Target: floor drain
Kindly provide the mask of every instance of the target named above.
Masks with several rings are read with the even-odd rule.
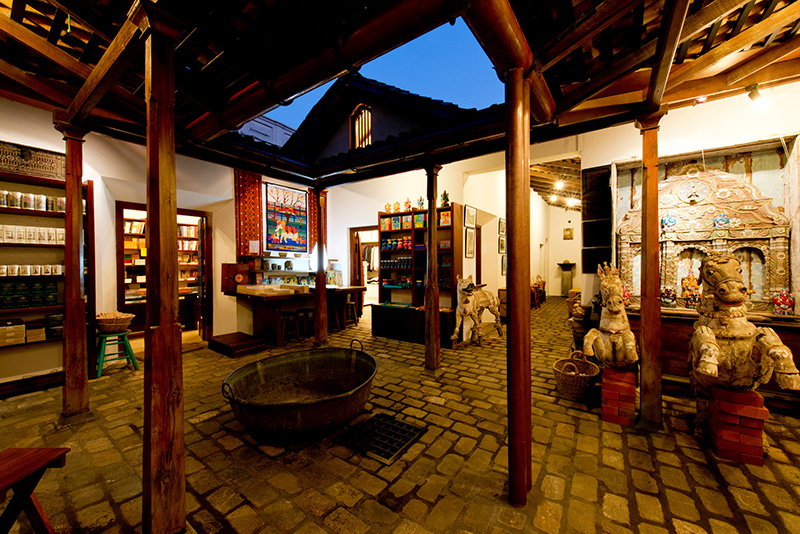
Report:
[[[424,428],[400,421],[389,415],[380,413],[345,433],[340,440],[341,444],[365,456],[373,458],[387,465],[391,464],[399,456],[427,430]]]

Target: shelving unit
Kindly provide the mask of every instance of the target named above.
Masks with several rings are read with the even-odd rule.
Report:
[[[143,330],[146,322],[147,282],[146,276],[147,262],[147,213],[143,205],[117,201],[118,286],[118,308],[120,312],[133,313],[135,317],[131,324],[131,330],[137,331]],[[202,313],[200,308],[202,300],[209,290],[204,285],[211,282],[204,278],[204,251],[211,248],[206,243],[207,236],[203,231],[208,215],[203,212],[195,212],[188,210],[178,210],[177,260],[178,270],[179,320],[185,330],[201,329],[201,334],[209,324],[203,315],[210,317],[210,313]]]
[[[373,305],[372,324],[373,335],[420,343],[424,343],[424,312],[420,308],[425,305],[425,290],[427,283],[427,258],[428,254],[427,231],[427,210],[413,209],[409,211],[396,213],[380,212],[378,217],[380,257],[379,280],[379,305]],[[463,224],[463,206],[453,203],[446,207],[436,208],[438,274],[440,321],[443,347],[449,345],[449,333],[454,327],[454,309],[456,302],[456,278],[462,271],[464,231]]]
[[[0,395],[15,394],[29,390],[63,383],[63,354],[64,274],[43,274],[56,265],[64,272],[64,212],[26,209],[14,207],[1,207],[3,234],[0,244],[0,265],[25,265],[28,275],[8,275],[0,277],[0,324],[7,326],[24,324],[24,329],[7,329],[8,334],[0,338]],[[87,181],[82,188],[86,204],[84,216],[84,290],[87,302],[87,360],[89,364],[89,376],[96,376],[94,356],[95,337],[94,220],[92,183]],[[0,170],[0,190],[17,191],[54,198],[64,196],[65,182],[57,179],[31,176]],[[5,233],[14,226],[14,242],[9,242]],[[17,235],[19,228],[26,228],[24,233]],[[23,337],[11,332],[24,332]]]

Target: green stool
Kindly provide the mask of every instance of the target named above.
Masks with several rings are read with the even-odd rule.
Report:
[[[97,354],[98,364],[97,378],[101,377],[104,362],[126,359],[128,363],[132,364],[135,370],[138,370],[138,365],[128,339],[128,334],[132,331],[128,330],[127,331],[118,333],[99,333],[98,336],[100,340]],[[106,354],[106,346],[118,346],[123,346],[123,350]],[[107,356],[118,356],[111,358],[107,358]]]

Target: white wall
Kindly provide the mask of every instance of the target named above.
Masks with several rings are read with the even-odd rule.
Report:
[[[551,252],[549,259],[547,284],[545,288],[548,295],[564,295],[561,288],[562,270],[558,264],[566,260],[577,265],[572,268],[573,278],[572,288],[580,288],[582,265],[581,259],[582,241],[581,211],[569,210],[553,206],[549,206],[550,226],[549,239]],[[568,227],[573,228],[573,240],[564,240],[563,230]]]
[[[115,200],[146,203],[146,174],[145,147],[111,139],[102,135],[89,133],[83,145],[83,160],[84,180],[94,181],[95,229],[97,238],[95,249],[97,298],[96,303],[98,312],[116,310],[116,283]],[[236,330],[235,299],[220,297],[219,288],[221,262],[235,262],[233,174],[230,168],[176,156],[176,179],[178,207],[211,212],[213,229],[213,272],[214,334],[227,333]],[[52,127],[52,113],[0,99],[0,140],[64,153],[65,145],[61,135]]]

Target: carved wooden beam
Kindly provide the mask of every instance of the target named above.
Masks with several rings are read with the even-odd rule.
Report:
[[[796,36],[782,44],[768,49],[754,58],[740,65],[728,74],[726,82],[729,86],[765,68],[771,64],[778,61],[782,58],[800,48],[800,36]]]
[[[726,41],[672,75],[667,84],[667,88],[671,89],[692,78],[698,74],[711,67],[726,57],[737,52],[742,49],[759,41],[774,32],[792,23],[800,17],[800,2],[789,5],[765,20],[749,28],[733,38]]]
[[[656,55],[657,62],[651,71],[645,106],[649,112],[657,111],[660,105],[681,34],[688,9],[690,0],[675,0],[667,2],[662,19],[662,29],[657,46]]]
[[[130,64],[143,49],[150,32],[150,26],[143,9],[137,4],[100,60],[86,79],[67,111],[67,120],[74,124],[81,124],[100,100],[114,85]]]
[[[632,6],[643,0],[606,0],[596,7],[591,15],[583,19],[567,31],[561,33],[562,38],[557,39],[537,52],[537,66],[541,71],[545,71],[585,43],[590,41],[601,32],[628,14]]]
[[[558,115],[568,111],[603,90],[615,81],[632,72],[655,54],[657,46],[655,39],[647,43],[640,49],[618,62],[614,69],[609,70],[567,95],[558,108]],[[686,19],[679,43],[683,43],[698,35],[705,27],[719,18],[729,14],[744,4],[747,0],[715,0],[700,11]]]

